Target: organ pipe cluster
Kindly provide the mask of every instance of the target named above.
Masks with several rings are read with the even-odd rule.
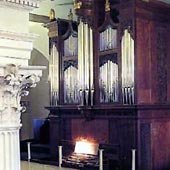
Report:
[[[112,61],[110,60],[108,60],[105,64],[100,67],[100,102],[108,103],[111,102],[117,102],[118,100],[118,65]]]
[[[78,46],[77,37],[73,37],[71,34],[71,37],[70,35],[68,39],[64,41],[64,56],[72,56],[77,55],[78,51],[76,50],[78,50]]]
[[[100,33],[100,51],[104,51],[105,50],[117,48],[117,29],[114,29],[109,26],[106,30]]]
[[[125,29],[124,32],[124,34],[122,38],[121,44],[122,62],[122,91],[123,103],[126,104],[134,104],[134,41],[128,29]]]
[[[77,74],[78,71],[77,68],[71,65],[71,66],[67,68],[64,72],[64,102],[67,103],[79,103],[80,100],[79,99],[78,85]]]
[[[50,88],[50,105],[58,105],[59,97],[59,54],[57,49],[55,45],[55,43],[53,43],[52,46],[50,53],[49,62],[49,72]]]
[[[88,24],[81,21],[78,27],[78,40],[79,44],[78,49],[78,71],[79,89],[80,95],[81,105],[93,105],[94,86],[93,83],[93,37],[92,30]]]
[[[65,67],[67,68],[64,68],[64,103],[78,103],[80,102],[78,88],[78,81],[77,77],[78,73],[77,62],[77,58],[76,56],[78,52],[78,44],[77,37],[72,35],[70,35],[69,38],[64,41],[64,56],[66,57],[70,60],[67,61],[63,61],[69,65]],[[75,56],[75,58],[71,60],[68,57]]]
[[[93,105],[94,90],[94,86],[93,81],[94,81],[93,58],[93,33],[91,27],[86,23],[80,21],[78,28],[78,41],[76,36],[70,35],[68,39],[64,41],[64,57],[69,59],[64,60],[63,68],[64,74],[63,73],[64,85],[64,103],[79,103],[82,105]],[[100,56],[99,81],[100,93],[100,102],[105,103],[111,103],[119,101],[119,94],[118,71],[118,56],[116,52],[112,54],[107,54],[103,56]],[[122,96],[123,104],[134,104],[134,41],[128,29],[125,29],[121,42],[121,54],[122,58],[121,60],[122,76]],[[49,70],[49,74],[51,93],[51,105],[58,105],[59,99],[59,54],[54,42],[50,52]],[[108,26],[106,30],[100,33],[99,40],[99,51],[113,50],[117,48],[117,29],[115,29],[110,26]],[[68,57],[75,56],[78,52],[78,56],[70,59]]]
[[[113,53],[113,55],[107,56],[101,56],[101,60],[103,63],[104,64],[100,64],[100,75],[99,79],[100,91],[100,102],[105,103],[117,102],[118,100],[118,91],[119,93],[118,86],[118,64],[114,60],[115,56],[117,61],[117,54],[116,57]],[[117,30],[112,28],[110,27],[112,26],[108,26],[108,28],[104,31],[100,33],[100,43],[99,45],[100,51],[108,50],[117,48]]]

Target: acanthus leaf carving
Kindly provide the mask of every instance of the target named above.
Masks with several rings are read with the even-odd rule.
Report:
[[[0,76],[0,124],[3,125],[7,126],[8,125],[20,126],[20,116],[22,111],[23,113],[26,109],[27,108],[23,106],[22,107],[20,103],[22,95],[23,96],[27,96],[29,93],[29,88],[35,87],[37,82],[41,81],[40,80],[40,77],[34,74],[30,74],[32,73],[26,75],[22,74],[19,74],[18,69],[19,71],[19,66],[17,66],[13,64],[10,64],[6,66],[5,70],[5,74],[4,76]]]

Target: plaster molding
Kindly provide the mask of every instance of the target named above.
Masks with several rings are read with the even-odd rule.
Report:
[[[29,33],[11,32],[13,31],[0,30],[0,39],[7,39],[19,41],[32,42],[37,39],[38,35],[37,34]]]
[[[20,130],[20,129],[22,125],[21,123],[20,126],[15,127],[17,126],[12,126],[6,127],[8,126],[3,127],[3,126],[4,125],[0,126],[0,132],[10,132],[14,131],[18,130],[16,131]]]
[[[26,110],[26,108],[20,105],[21,96],[27,96],[29,93],[29,89],[36,86],[36,85],[40,80],[40,75],[41,77],[40,71],[37,75],[36,72],[37,71],[31,72],[26,73],[28,74],[24,74],[20,71],[20,67],[13,64],[9,64],[4,67],[3,68],[4,73],[0,78],[0,129],[3,128],[7,129],[13,127],[21,127],[20,120],[21,122],[20,117],[22,112]]]
[[[13,8],[19,8],[25,10],[33,10],[34,8],[38,8],[39,6],[39,4],[41,0],[0,0],[0,6],[7,6]]]
[[[30,55],[33,48],[33,43],[38,36],[37,34],[24,33],[20,33],[13,31],[7,31],[0,29],[0,56],[1,64],[7,64],[12,63],[18,65],[28,65],[28,60],[30,59]]]

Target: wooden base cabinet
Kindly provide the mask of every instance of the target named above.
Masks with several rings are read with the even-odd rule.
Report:
[[[169,148],[170,146],[170,106],[150,105],[140,105],[133,108],[125,107],[108,110],[106,111],[94,109],[93,112],[93,116],[89,121],[82,115],[76,111],[71,112],[71,110],[67,111],[64,109],[60,112],[59,116],[56,108],[49,108],[53,113],[50,117],[50,138],[51,156],[56,157],[58,153],[57,152],[58,145],[62,145],[62,141],[70,141],[74,142],[78,137],[88,138],[96,140],[100,144],[105,144],[114,146],[118,150],[114,153],[113,151],[112,156],[116,154],[119,159],[120,169],[126,170],[131,168],[132,158],[132,149],[136,149],[136,169],[141,170],[160,170],[170,168],[169,160],[170,154]],[[69,154],[68,150],[67,145],[63,148],[65,154]]]

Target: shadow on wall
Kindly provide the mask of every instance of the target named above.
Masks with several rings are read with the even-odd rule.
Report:
[[[31,56],[31,58],[29,62],[29,65],[44,66],[48,67],[43,71],[43,73],[41,79],[42,80],[38,83],[36,88],[32,88],[30,91],[30,96],[29,94],[30,102],[32,107],[31,108],[31,112],[34,114],[33,117],[37,118],[37,116],[41,118],[43,117],[43,118],[47,116],[43,113],[47,113],[47,110],[44,109],[44,107],[49,105],[49,91],[48,74],[48,68],[49,62],[47,58],[39,51],[37,49],[33,49]]]
[[[22,100],[28,100],[30,104],[29,105],[27,109],[26,113],[23,113],[22,118],[22,122],[23,126],[21,131],[24,131],[24,135],[28,136],[27,137],[27,138],[31,138],[33,135],[33,119],[38,119],[45,118],[47,117],[49,113],[44,107],[49,105],[49,91],[48,74],[48,64],[49,64],[48,60],[41,52],[34,48],[31,54],[31,58],[29,62],[29,65],[42,66],[46,66],[47,68],[44,70],[43,71],[42,76],[40,81],[35,88],[31,88],[30,91],[29,95]],[[21,136],[22,138],[22,134],[21,132]],[[25,121],[24,119],[25,116]]]
[[[29,65],[44,66],[48,67],[47,68],[47,69],[43,71],[43,75],[42,78],[47,78],[46,80],[48,80],[48,71],[49,62],[47,58],[47,57],[44,56],[41,52],[34,48],[32,51],[30,60],[29,61]]]

